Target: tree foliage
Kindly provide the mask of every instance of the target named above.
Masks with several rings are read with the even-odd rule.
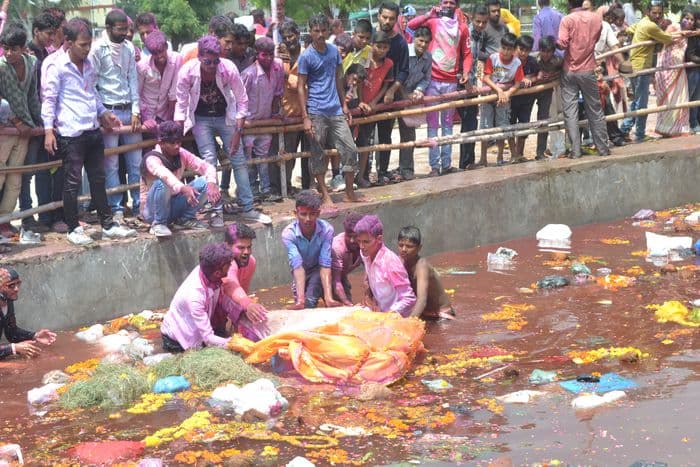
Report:
[[[215,13],[215,2],[208,0],[121,0],[118,4],[130,17],[134,18],[141,12],[151,12],[155,14],[160,28],[171,40],[175,49],[181,43],[194,40],[206,32],[209,20]]]
[[[300,25],[304,24],[309,17],[316,13],[322,13],[330,17],[335,17],[332,8],[337,8],[339,12],[337,16],[340,18],[347,18],[349,13],[367,7],[371,2],[364,0],[342,0],[332,2],[328,0],[284,0],[284,8],[286,16],[292,18]],[[266,9],[269,12],[271,3],[270,0],[251,0],[257,7]],[[375,0],[375,3],[380,3]]]
[[[75,8],[81,4],[80,0],[13,0],[9,1],[8,18],[11,21],[20,21],[25,25],[31,37],[31,23],[33,18],[41,13],[44,8],[51,7],[56,7],[65,10]]]

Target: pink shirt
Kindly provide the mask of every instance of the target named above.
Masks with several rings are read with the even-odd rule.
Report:
[[[602,29],[602,18],[597,13],[578,8],[573,10],[561,20],[557,44],[565,51],[563,69],[568,72],[581,72],[594,71],[596,67],[594,52],[595,46],[600,37]]]
[[[254,120],[269,119],[272,115],[272,103],[275,98],[281,98],[284,93],[285,72],[283,62],[278,59],[274,59],[269,70],[269,74],[264,71],[260,65],[256,62],[251,66],[247,67],[241,74],[241,78],[246,89],[248,100],[248,105],[249,119]]]
[[[346,277],[351,272],[358,267],[359,267],[362,261],[358,250],[356,258],[353,261],[353,254],[347,247],[345,240],[345,232],[343,232],[333,238],[332,245],[332,270],[335,276],[336,271],[338,274],[338,280],[342,277]]]
[[[161,325],[161,332],[179,343],[185,350],[203,345],[224,347],[229,340],[215,335],[211,324],[211,320],[218,308],[222,308],[225,313],[230,315],[235,312],[232,301],[222,293],[222,287],[214,287],[206,281],[198,265],[192,271],[176,292]]]
[[[195,110],[199,101],[201,86],[201,72],[199,60],[190,60],[183,65],[179,72],[176,92],[177,100],[174,116],[175,121],[184,121],[184,132],[186,133],[195,125]],[[232,61],[222,58],[216,70],[216,84],[227,102],[226,119],[226,124],[232,126],[236,125],[236,119],[245,119],[248,114],[248,97],[236,66]]]
[[[248,295],[251,282],[256,269],[256,259],[251,255],[247,266],[241,268],[234,260],[231,264],[226,279],[224,279],[224,289],[227,295],[231,297],[235,303],[239,306],[242,312],[253,301]]]
[[[390,311],[397,312],[406,317],[410,314],[416,302],[416,298],[404,266],[399,256],[385,246],[383,244],[373,260],[361,254],[364,264],[368,282],[374,298],[382,312]]]
[[[170,102],[176,102],[176,88],[178,71],[182,64],[182,57],[177,53],[168,51],[166,64],[162,75],[154,64],[152,56],[145,56],[136,64],[140,97],[140,105],[142,121],[153,120],[157,117],[164,121],[173,119]]]
[[[140,200],[141,206],[147,209],[147,203],[148,193],[154,181],[160,179],[170,190],[172,194],[179,194],[181,190],[185,185],[182,181],[185,170],[189,169],[205,177],[208,183],[217,183],[216,169],[210,164],[191,153],[183,148],[180,148],[181,167],[173,173],[164,166],[161,160],[157,157],[148,157],[145,162],[147,170],[141,172],[140,189]],[[161,152],[160,146],[156,144],[155,151]]]

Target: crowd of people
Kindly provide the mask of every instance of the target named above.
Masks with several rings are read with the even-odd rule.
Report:
[[[700,63],[696,32],[700,27],[700,10],[688,6],[679,25],[665,19],[662,1],[652,0],[641,19],[629,14],[630,5],[614,3],[594,10],[589,0],[570,0],[568,14],[556,11],[547,0],[539,0],[532,35],[522,34],[518,19],[496,0],[487,0],[470,11],[463,11],[456,0],[443,0],[420,15],[411,4],[402,9],[390,0],[379,4],[376,23],[360,18],[348,35],[341,21],[317,14],[309,19],[307,36],[292,18],[272,25],[256,10],[252,30],[221,14],[211,18],[207,35],[175,52],[152,12],[139,14],[133,21],[118,8],[107,13],[104,31],[96,38],[88,21],[79,17],[68,20],[60,9],[50,7],[33,19],[30,33],[18,22],[7,22],[0,36],[0,99],[0,124],[15,128],[18,133],[1,137],[0,165],[12,167],[61,159],[61,167],[27,174],[0,174],[0,215],[32,208],[32,177],[39,205],[62,200],[64,207],[22,219],[25,231],[66,233],[69,241],[80,246],[94,241],[80,222],[100,222],[105,238],[133,237],[140,222],[150,224],[150,233],[161,238],[171,235],[171,228],[204,229],[201,212],[207,212],[209,227],[224,228],[224,214],[234,214],[247,221],[272,223],[254,204],[281,200],[283,182],[295,194],[291,176],[296,160],[287,160],[284,181],[278,163],[248,163],[275,154],[310,151],[313,157],[301,160],[301,189],[316,186],[324,208],[333,208],[330,190],[344,191],[344,202],[363,201],[356,189],[415,178],[413,147],[401,148],[395,169],[390,170],[391,150],[358,153],[358,147],[391,143],[395,117],[354,126],[353,115],[371,115],[399,99],[420,102],[424,96],[447,96],[461,89],[468,94],[493,93],[498,100],[459,108],[461,133],[530,122],[536,104],[536,120],[564,118],[566,139],[561,132],[538,133],[535,153],[527,154],[524,136],[507,141],[511,163],[594,153],[606,157],[614,145],[646,141],[646,115],[606,122],[605,114],[646,108],[653,76],[659,106],[697,99],[700,94],[700,70],[674,67],[686,61]],[[474,143],[461,144],[458,164],[453,164],[450,144],[429,147],[430,177],[487,166],[488,141],[483,141],[477,162]],[[452,108],[418,117],[397,118],[400,143],[416,140],[416,127],[426,122],[429,138],[452,135],[457,110]],[[699,130],[697,108],[660,112],[655,132],[668,136]],[[284,131],[283,139],[259,129],[242,134],[247,122],[297,118],[303,122],[303,131]],[[559,77],[560,86],[531,93],[518,91]],[[652,39],[657,43],[614,53],[624,42],[639,43]],[[504,164],[505,140],[496,137],[498,166]],[[125,182],[141,185],[127,194],[109,191]],[[330,158],[332,175],[327,186],[328,148],[337,149],[339,157]],[[11,224],[0,224],[2,238],[16,234]],[[231,162],[219,178],[216,167],[221,158]],[[156,147],[143,149],[138,143],[155,136]],[[79,205],[78,194],[91,194],[90,205]],[[119,157],[104,154],[121,146],[127,150]],[[235,182],[235,203],[229,195],[231,171]],[[578,123],[585,114],[589,126],[581,132]],[[635,72],[628,85],[620,71]],[[660,65],[656,74],[638,72]],[[132,42],[137,32],[143,48]],[[182,141],[190,133],[195,145]],[[43,127],[43,136],[32,132]],[[193,179],[185,171],[200,175]]]
[[[398,254],[384,245],[382,221],[376,216],[349,213],[343,221],[343,231],[336,236],[329,222],[319,218],[322,198],[315,190],[302,190],[296,195],[295,220],[283,230],[281,242],[287,253],[295,303],[288,309],[303,309],[316,308],[322,299],[325,307],[361,305],[376,312],[395,312],[404,317],[418,317],[429,320],[454,319],[455,312],[441,282],[438,272],[421,256],[422,238],[420,230],[412,225],[402,228],[398,235]],[[255,341],[265,337],[264,331],[269,311],[251,293],[250,285],[256,270],[256,260],[252,253],[255,231],[245,223],[235,222],[226,227],[223,242],[204,245],[200,252],[199,262],[176,291],[161,325],[162,342],[165,352],[180,352],[205,345],[225,347],[233,331]],[[9,343],[0,345],[0,359],[14,355],[37,357],[43,347],[55,342],[56,334],[46,329],[34,332],[17,327],[14,308],[21,283],[18,272],[8,265],[0,269],[0,338],[4,333]],[[365,272],[362,299],[353,300],[349,275],[363,264]]]

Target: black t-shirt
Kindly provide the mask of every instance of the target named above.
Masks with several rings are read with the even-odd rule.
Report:
[[[202,81],[201,83],[199,100],[195,112],[195,116],[218,117],[223,117],[226,113],[227,104],[223,95],[217,86],[216,79],[208,82]]]

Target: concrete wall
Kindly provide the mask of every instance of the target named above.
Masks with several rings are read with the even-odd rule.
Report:
[[[366,192],[376,202],[360,207],[361,212],[378,214],[384,222],[387,242],[392,245],[401,226],[413,224],[423,229],[430,240],[424,251],[427,255],[449,250],[462,250],[478,245],[532,235],[546,223],[564,223],[572,226],[627,217],[641,208],[658,209],[700,200],[700,160],[697,156],[700,146],[700,138],[684,138],[678,143],[648,145],[646,154],[633,154],[634,147],[625,148],[629,154],[607,158],[588,157],[581,160],[526,164],[464,173],[445,177],[417,180]],[[178,235],[165,241],[144,238],[43,258],[31,258],[16,266],[22,275],[23,285],[18,307],[21,324],[30,329],[45,327],[60,329],[99,322],[142,309],[167,306],[178,285],[196,263],[198,250],[204,243],[222,240],[222,233],[199,232],[188,236]],[[284,284],[290,281],[285,252],[279,240],[281,231],[290,220],[277,217],[274,227],[259,227],[254,252],[259,263],[254,288]],[[332,222],[337,230],[342,221],[341,217]]]

